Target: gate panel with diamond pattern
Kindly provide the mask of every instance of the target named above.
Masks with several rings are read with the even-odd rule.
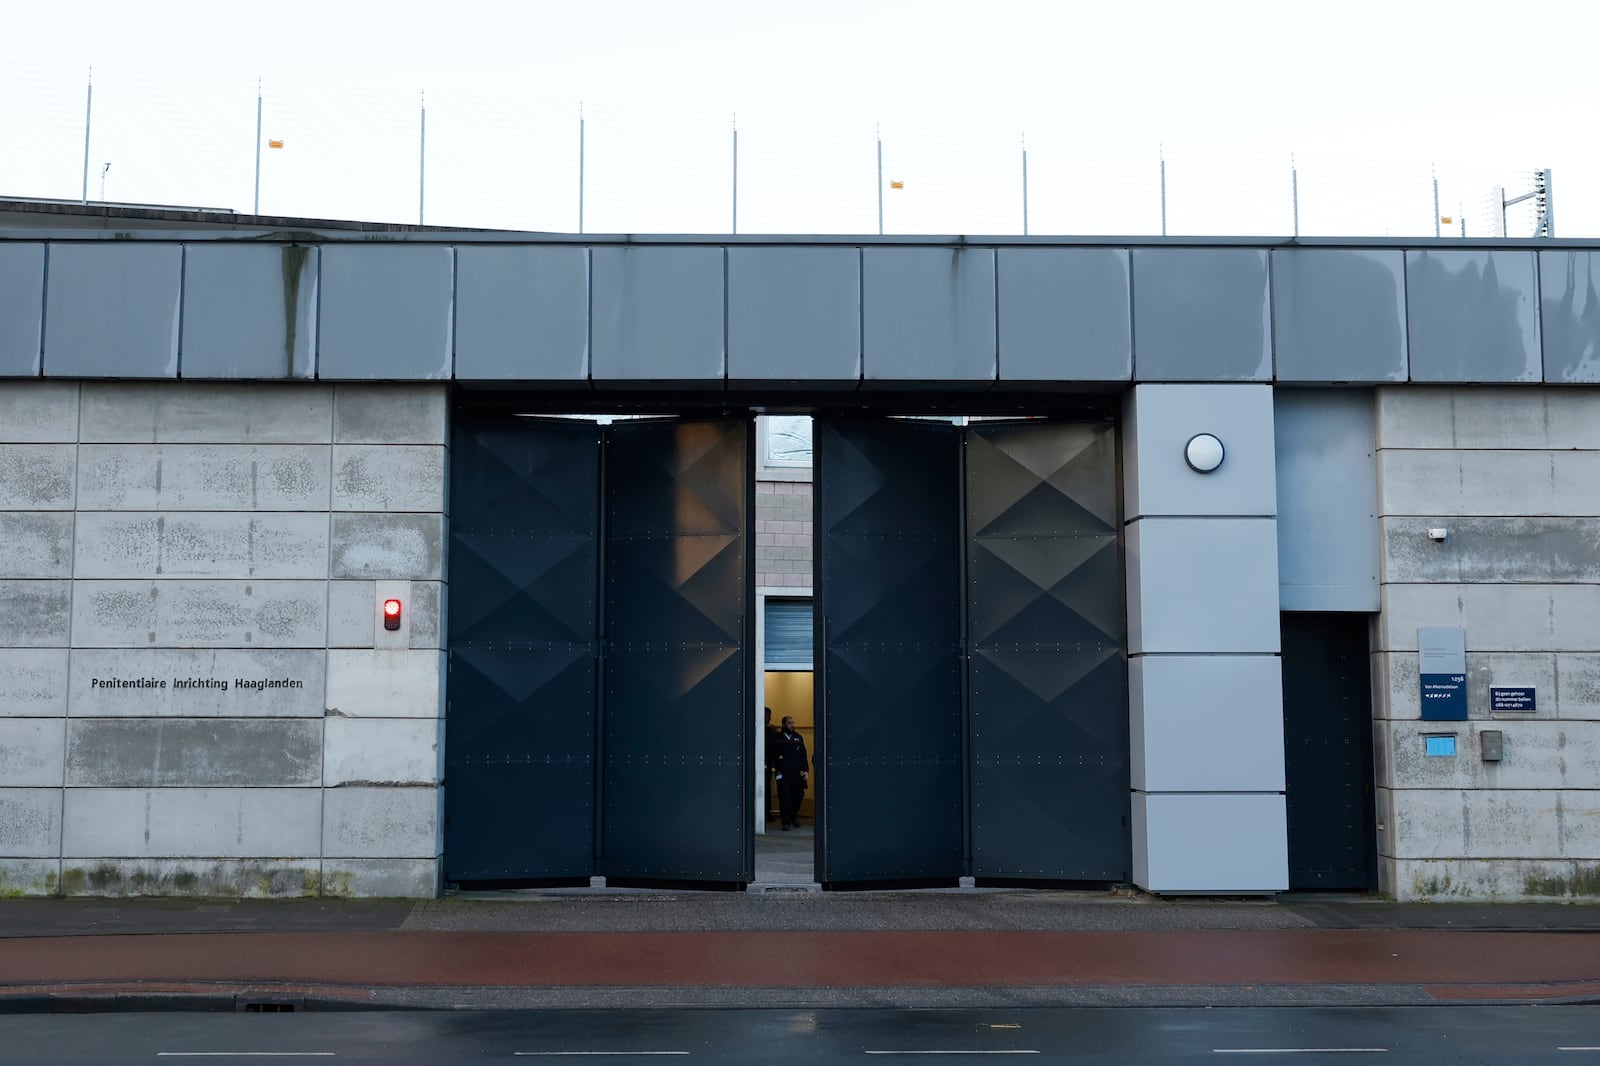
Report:
[[[565,419],[519,419],[514,422],[459,421],[453,436],[450,567],[450,667],[446,737],[446,879],[452,881],[570,880],[595,874],[657,880],[750,881],[753,877],[746,775],[753,749],[749,710],[752,561],[745,543],[753,501],[749,422],[625,422],[609,427]]]
[[[932,422],[820,418],[816,425],[818,525],[818,622],[823,650],[818,691],[825,806],[819,818],[818,875],[825,883],[945,879],[967,874],[992,879],[1126,881],[1129,794],[1125,635],[1114,425],[1110,423],[1004,422],[959,428]]]
[[[753,879],[752,829],[747,815],[754,741],[750,713],[754,619],[751,610],[754,558],[744,533],[753,526],[753,438],[748,421],[623,423],[610,427],[607,460],[606,635],[602,870],[607,876],[656,880],[747,882]]]
[[[963,873],[962,712],[960,646],[959,430],[949,424],[817,418],[814,431],[818,510],[816,555],[820,677],[817,686],[820,735],[817,763],[824,802],[818,812],[817,876],[824,882],[955,879]]]
[[[449,632],[450,664],[446,741],[445,878],[450,881],[566,879],[593,873],[597,551],[599,511],[599,428],[589,423],[532,419],[516,424],[480,425],[457,423],[452,450]]]
[[[1114,429],[1110,424],[1030,422],[975,425],[966,437],[973,875],[989,878],[1118,881],[1128,879],[1129,740],[1126,709],[1126,662]]]

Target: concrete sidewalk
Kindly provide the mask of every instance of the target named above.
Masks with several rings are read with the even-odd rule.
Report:
[[[311,1007],[850,1006],[1403,1004],[1600,1001],[1600,906],[1403,904],[1335,898],[1161,900],[1128,893],[981,890],[878,893],[708,893],[598,890],[466,894],[435,901],[0,900],[0,1010],[291,1003]]]

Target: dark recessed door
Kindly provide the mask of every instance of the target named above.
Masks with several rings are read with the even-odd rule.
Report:
[[[1282,615],[1282,652],[1289,879],[1291,889],[1368,890],[1376,887],[1368,616],[1361,614],[1286,613]]]

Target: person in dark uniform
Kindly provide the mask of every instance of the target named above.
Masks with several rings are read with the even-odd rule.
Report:
[[[781,733],[780,729],[772,723],[772,709],[765,706],[765,737],[764,760],[766,776],[766,821],[770,822],[777,817],[776,809],[778,798],[775,783],[776,761],[776,742]]]
[[[798,810],[806,790],[809,776],[809,764],[805,743],[794,727],[794,718],[786,715],[782,720],[782,728],[775,741],[775,766],[780,806],[781,829],[785,830],[798,825]]]

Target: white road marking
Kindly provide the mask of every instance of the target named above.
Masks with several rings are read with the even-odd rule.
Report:
[[[585,1050],[581,1051],[514,1051],[514,1056],[670,1056],[689,1055],[687,1051],[675,1050],[612,1051],[607,1050]]]
[[[329,1051],[299,1052],[249,1051],[220,1051],[174,1052],[164,1051],[158,1053],[158,1057],[333,1057],[337,1053]]]
[[[1308,1054],[1331,1053],[1386,1053],[1390,1050],[1386,1048],[1350,1048],[1253,1048],[1213,1049],[1214,1054]]]
[[[1558,1046],[1557,1051],[1580,1052],[1600,1052],[1600,1046]]]
[[[1039,1054],[1038,1050],[988,1050],[949,1049],[945,1050],[865,1050],[866,1055],[1016,1055]]]

